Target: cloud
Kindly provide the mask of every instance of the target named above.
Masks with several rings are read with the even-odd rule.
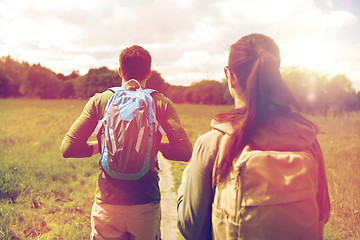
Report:
[[[227,57],[230,45],[244,35],[254,32],[264,33],[274,38],[281,50],[283,66],[295,65],[317,67],[324,71],[345,73],[351,80],[360,82],[360,74],[356,65],[360,60],[354,52],[358,52],[360,39],[359,4],[356,0],[296,0],[292,1],[282,0],[201,0],[197,1],[187,0],[182,1],[172,0],[166,1],[156,0],[152,1],[142,0],[127,1],[123,0],[92,1],[76,0],[49,1],[45,0],[24,1],[18,0],[2,0],[0,10],[0,56],[8,55],[32,63],[39,63],[58,72],[68,74],[77,69],[83,74],[91,68],[106,66],[112,69],[117,68],[119,54],[122,49],[133,44],[139,44],[148,49],[153,57],[153,68],[159,72],[168,83],[186,85],[205,79],[213,79],[220,80],[224,77],[223,68],[227,63]]]

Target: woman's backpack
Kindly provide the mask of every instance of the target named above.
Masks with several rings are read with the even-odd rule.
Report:
[[[102,149],[101,166],[105,172],[113,178],[125,180],[138,180],[148,172],[152,165],[151,161],[155,158],[153,148],[154,139],[159,131],[163,136],[165,133],[156,118],[156,110],[155,103],[150,94],[156,91],[151,89],[142,89],[140,83],[133,79],[126,82],[136,82],[141,87],[137,90],[127,90],[126,86],[111,88],[114,93],[106,105],[104,117],[99,122],[93,133],[94,136],[101,136],[101,145]]]
[[[312,154],[307,150],[294,152],[288,151],[265,151],[253,149],[248,145],[244,149],[236,161],[233,169],[225,182],[215,186],[212,213],[213,239],[225,239],[264,240],[275,239],[288,240],[301,239],[305,240],[322,239],[322,232],[319,221],[319,212],[316,199],[318,184],[318,165]],[[218,163],[215,163],[215,169]]]

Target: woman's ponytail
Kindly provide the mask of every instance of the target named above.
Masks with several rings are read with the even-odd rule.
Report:
[[[259,34],[252,34],[241,39],[231,47],[229,58],[229,68],[234,75],[238,85],[242,89],[244,101],[247,106],[238,111],[238,121],[231,121],[234,126],[234,132],[232,133],[223,153],[223,157],[219,163],[215,170],[215,183],[217,184],[225,181],[227,176],[233,167],[233,162],[242,151],[249,141],[253,131],[259,124],[267,119],[272,113],[274,105],[287,106],[291,103],[296,106],[293,96],[283,81],[279,70],[280,62],[279,49],[273,40],[266,36]],[[221,122],[227,121],[223,114],[214,119]],[[229,116],[233,115],[237,111],[233,111]]]

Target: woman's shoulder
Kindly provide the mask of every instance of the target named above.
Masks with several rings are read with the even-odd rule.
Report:
[[[211,129],[207,132],[201,135],[198,139],[199,141],[206,142],[214,142],[216,139],[221,138],[225,135],[225,133],[220,131],[216,129],[212,129],[214,128]]]
[[[202,147],[208,151],[213,151],[217,152],[221,141],[226,137],[229,137],[230,128],[228,124],[225,123],[223,124],[216,123],[215,125],[213,120],[211,123],[211,129],[207,132],[200,136],[197,140],[197,144],[201,145]]]

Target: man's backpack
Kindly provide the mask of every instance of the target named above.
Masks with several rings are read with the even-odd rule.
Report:
[[[319,220],[319,212],[316,200],[318,183],[318,164],[311,153],[307,150],[294,152],[278,151],[265,151],[253,149],[248,144],[234,163],[233,169],[225,182],[215,186],[214,199],[212,209],[212,222],[214,239],[255,239],[259,240],[282,239],[286,240],[291,239],[321,239],[322,232]]]
[[[135,90],[127,90],[126,86],[110,88],[114,93],[106,105],[104,117],[99,122],[93,133],[95,137],[100,132],[102,149],[101,166],[105,172],[113,178],[125,180],[137,180],[144,176],[154,165],[155,154],[153,150],[154,140],[159,131],[162,135],[166,135],[156,118],[156,110],[155,103],[150,94],[156,91],[151,89],[142,89],[140,83],[133,79],[126,82],[136,82],[141,87]]]

